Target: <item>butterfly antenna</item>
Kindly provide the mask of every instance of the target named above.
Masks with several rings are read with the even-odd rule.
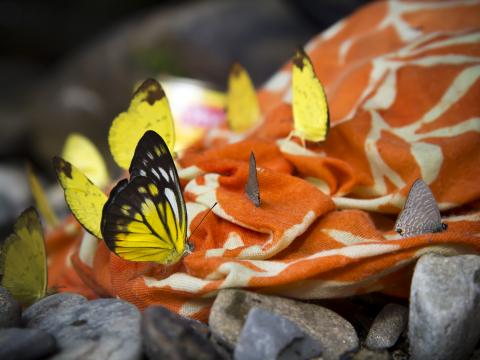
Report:
[[[194,229],[190,235],[189,238],[190,239],[196,231],[213,209],[213,208],[219,203],[215,202],[205,215],[204,215],[199,223]],[[188,252],[191,253],[194,249],[193,250],[193,245],[188,242],[189,247]]]

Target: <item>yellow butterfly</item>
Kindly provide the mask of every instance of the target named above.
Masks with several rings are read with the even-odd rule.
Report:
[[[293,59],[292,70],[292,103],[294,123],[294,130],[291,135],[299,136],[302,141],[306,140],[316,142],[323,141],[326,139],[329,129],[329,113],[327,99],[322,85],[315,72],[311,61],[306,53],[302,49],[298,49]]]
[[[178,174],[167,144],[160,135],[150,130],[145,133],[137,144],[133,158],[130,165],[130,180],[122,179],[112,190],[108,200],[103,209],[101,228],[103,238],[110,250],[126,260],[154,262],[162,264],[172,264],[180,260],[190,250],[187,241],[187,212],[179,182]]]
[[[230,71],[228,83],[227,106],[227,118],[230,129],[236,132],[242,132],[249,129],[260,119],[261,115],[259,104],[254,86],[246,70],[240,65],[240,64],[234,63]]]
[[[27,306],[45,296],[47,288],[47,272],[46,251],[42,228],[38,214],[34,208],[29,208],[22,213],[17,220],[14,226],[14,231],[5,241],[0,253],[0,272],[2,276],[0,284],[8,290],[22,306]]]
[[[56,171],[58,180],[64,190],[66,202],[74,216],[84,228],[98,238],[101,238],[100,224],[102,211],[103,207],[107,200],[107,197],[102,190],[93,184],[92,181],[73,165],[67,161],[59,157],[53,157],[53,164]]]
[[[48,200],[44,190],[38,178],[34,172],[30,164],[27,164],[27,175],[30,185],[33,196],[37,207],[40,213],[50,227],[54,228],[58,226],[60,222],[54,211],[51,206]]]
[[[62,152],[62,158],[74,165],[92,181],[96,185],[101,188],[105,188],[109,184],[110,180],[104,159],[94,144],[89,139],[82,135],[77,133],[73,133],[68,136]]]
[[[134,94],[127,111],[119,114],[113,121],[109,131],[109,135],[108,139],[111,153],[116,163],[123,169],[127,169],[132,159],[135,147],[142,135],[148,130],[153,130],[162,135],[170,151],[173,151],[175,143],[175,133],[174,124],[168,101],[162,88],[156,80],[151,79],[147,79],[137,90]]]

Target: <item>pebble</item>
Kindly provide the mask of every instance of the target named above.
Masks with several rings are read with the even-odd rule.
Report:
[[[56,343],[54,337],[43,331],[35,329],[30,329],[16,328],[12,327],[7,329],[0,329],[0,359],[17,360],[31,360],[40,359],[55,352],[56,350]]]
[[[319,342],[323,350],[323,360],[337,359],[343,354],[350,351],[354,351],[358,348],[359,342],[358,337],[352,325],[336,313],[326,308],[320,306],[283,298],[234,289],[226,289],[220,291],[212,307],[209,319],[209,324],[212,332],[223,340],[233,348],[239,337],[249,311],[254,307],[258,307],[282,316],[297,324],[300,328]]]
[[[4,328],[13,327],[19,326],[21,317],[21,309],[19,304],[11,294],[8,290],[0,286],[0,328]]]
[[[422,257],[417,263],[413,277],[410,297],[409,336],[411,359],[467,359],[473,351],[480,336],[480,276],[480,257],[475,255],[465,255],[449,257],[444,257],[430,254]]]
[[[112,360],[133,360],[142,358],[142,344],[140,332],[140,326],[141,314],[135,306],[127,302],[117,299],[101,299],[89,301],[79,295],[65,294],[57,294],[40,301],[29,308],[23,318],[27,327],[37,328],[47,332],[55,337],[60,353],[50,359],[55,360],[68,360],[72,359],[93,360],[99,359]],[[62,298],[67,301],[61,303]]]
[[[366,346],[371,349],[388,349],[395,345],[395,344],[402,333],[406,328],[408,321],[408,308],[404,306],[392,303],[390,303],[384,307],[376,317],[370,329],[365,342]]]
[[[359,351],[346,354],[341,357],[341,360],[389,360],[392,358],[391,357],[388,351],[384,350],[373,350],[365,348],[361,348]]]
[[[28,324],[29,327],[34,328],[39,327],[50,315],[54,315],[56,313],[64,311],[72,307],[89,302],[84,296],[72,293],[64,292],[48,296],[36,302],[26,309],[24,311],[22,315],[22,324]]]
[[[208,327],[189,319],[183,317],[161,306],[151,306],[144,311],[141,328],[144,344],[144,348],[149,360],[166,359],[178,360],[183,359],[187,360],[192,359],[206,360],[222,358],[208,339]]]
[[[248,360],[305,359],[309,359],[320,356],[322,352],[322,348],[318,342],[307,334],[294,323],[282,316],[277,315],[261,308],[254,307],[249,312],[235,349],[234,356],[234,360]]]

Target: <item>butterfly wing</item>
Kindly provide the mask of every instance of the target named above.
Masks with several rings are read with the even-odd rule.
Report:
[[[62,152],[62,158],[74,165],[96,185],[101,188],[105,188],[110,182],[108,173],[104,159],[96,147],[89,139],[82,135],[77,133],[73,133],[68,136]]]
[[[39,299],[45,296],[47,285],[47,272],[46,253],[42,227],[40,221],[38,214],[34,208],[29,208],[20,215],[14,226],[14,231],[5,241],[1,250],[0,257],[0,271],[2,275],[1,285],[7,289],[22,305],[27,306]]]
[[[417,179],[413,184],[408,194],[404,207],[399,216],[396,222],[395,229],[404,237],[409,237],[429,233],[439,232],[443,230],[444,226],[441,221],[441,215],[434,197],[429,188],[423,180]]]
[[[230,129],[236,132],[241,132],[250,129],[261,117],[260,109],[255,89],[250,77],[245,69],[240,64],[234,63],[230,71],[228,83],[227,106],[227,118]]]
[[[66,202],[74,216],[84,228],[98,238],[102,238],[100,227],[103,207],[107,200],[107,196],[96,186],[79,170],[73,165],[67,161],[59,157],[53,158],[53,164],[57,174],[58,179],[64,191]]]
[[[325,140],[329,130],[329,115],[327,99],[322,84],[316,75],[311,61],[306,53],[302,49],[298,49],[294,57],[292,68],[292,104],[294,123],[294,134],[303,139],[316,142]]]
[[[114,120],[110,128],[108,141],[112,155],[116,163],[123,169],[128,169],[134,153],[136,145],[140,139],[147,130],[153,130],[161,135],[165,140],[171,152],[173,151],[175,140],[175,133],[174,124],[168,101],[162,88],[158,82],[152,79],[148,79],[140,86],[133,96],[128,110],[118,115]]]
[[[256,207],[259,207],[261,202],[260,199],[260,195],[257,175],[256,164],[256,159],[252,151],[250,155],[249,168],[249,172],[247,182],[245,189],[246,194]]]
[[[54,228],[59,225],[59,221],[55,213],[50,204],[43,188],[38,178],[34,172],[30,164],[27,164],[27,175],[30,185],[31,190],[37,207],[40,213],[50,227]]]
[[[184,255],[187,232],[187,218],[186,207],[180,187],[178,175],[167,145],[160,136],[153,131],[147,131],[138,144],[130,168],[131,175],[130,181],[124,180],[120,181],[112,191],[108,201],[104,206],[102,220],[102,230],[103,238],[110,249],[122,258],[133,261],[148,261],[166,264],[176,263]]]

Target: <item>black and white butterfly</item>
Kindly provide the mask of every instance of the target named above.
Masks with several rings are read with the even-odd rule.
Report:
[[[189,252],[189,246],[187,242],[187,213],[185,203],[180,186],[178,174],[173,160],[167,145],[160,135],[150,130],[145,133],[138,143],[129,169],[130,179],[123,179],[113,188],[103,209],[101,227],[103,238],[110,250],[126,260],[155,262],[163,264],[171,264],[180,260],[185,253]]]

